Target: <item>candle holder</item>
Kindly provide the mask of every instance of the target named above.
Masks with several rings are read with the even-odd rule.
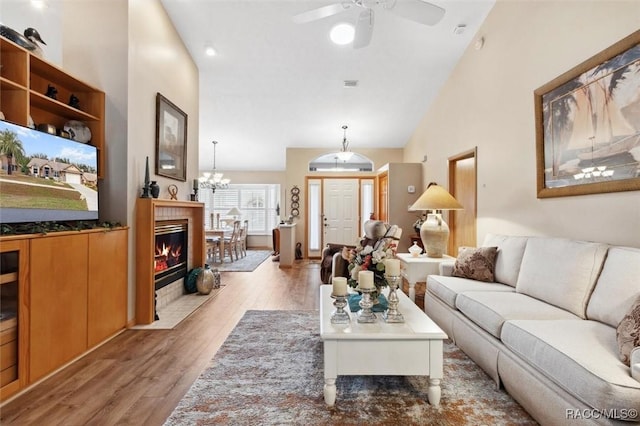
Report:
[[[388,299],[388,309],[383,315],[385,322],[390,323],[404,323],[404,319],[403,315],[399,312],[397,308],[399,301],[396,291],[398,289],[401,278],[401,276],[391,275],[385,275],[386,278],[389,284],[390,289]]]
[[[358,287],[356,290],[362,293],[362,297],[359,303],[361,310],[357,314],[357,323],[373,323],[377,320],[375,315],[372,310],[374,304],[370,294],[377,290],[374,288],[369,288],[363,289]]]
[[[350,318],[349,313],[343,309],[347,306],[347,295],[337,295],[331,294],[330,297],[334,299],[333,305],[337,308],[332,313],[329,321],[333,324],[345,324],[350,322]]]

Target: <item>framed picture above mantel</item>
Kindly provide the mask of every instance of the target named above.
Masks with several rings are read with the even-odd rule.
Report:
[[[537,198],[543,198],[636,190],[640,190],[640,30],[632,34],[534,91],[536,134],[537,172]]]
[[[157,92],[156,99],[156,155],[155,174],[181,181],[186,181],[187,136],[187,114],[175,105],[161,94]]]

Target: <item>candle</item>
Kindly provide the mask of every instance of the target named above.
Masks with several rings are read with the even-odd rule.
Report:
[[[145,178],[144,182],[146,186],[150,181],[149,172],[149,158],[147,155],[146,160]]]
[[[193,189],[196,190],[199,188],[199,183],[198,179],[193,179]]]
[[[384,260],[385,268],[385,273],[386,275],[395,276],[399,276],[400,274],[400,261],[397,259],[386,259]]]
[[[374,275],[372,271],[371,271],[364,270],[359,272],[358,277],[359,287],[362,289],[370,289],[374,288]]]
[[[347,279],[344,277],[333,277],[332,279],[333,293],[334,296],[345,296],[347,293]]]

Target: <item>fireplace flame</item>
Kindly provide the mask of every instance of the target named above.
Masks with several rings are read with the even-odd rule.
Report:
[[[167,244],[163,242],[161,246],[156,246],[155,251],[154,271],[157,273],[165,270],[180,263],[180,257],[182,253],[182,245],[177,245],[173,248],[171,244]]]

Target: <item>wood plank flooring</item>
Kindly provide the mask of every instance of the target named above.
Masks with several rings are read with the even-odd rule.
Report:
[[[247,310],[318,310],[320,280],[319,261],[297,261],[292,269],[280,269],[277,262],[267,260],[252,273],[238,272],[222,273],[222,283],[226,287],[173,330],[127,330],[105,344],[0,408],[0,425],[28,425],[32,424],[63,425],[162,425],[197,377],[207,366],[232,329]]]

